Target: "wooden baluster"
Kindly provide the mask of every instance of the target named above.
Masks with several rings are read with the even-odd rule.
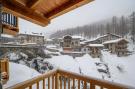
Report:
[[[60,76],[60,89],[62,89],[62,76]]]
[[[48,77],[48,89],[50,89],[50,77]]]
[[[52,77],[52,89],[54,89],[54,74]]]
[[[29,89],[32,89],[32,86],[29,86]]]
[[[84,83],[84,89],[87,89],[87,84],[85,80]]]
[[[78,89],[80,89],[80,78],[78,81]]]
[[[70,78],[68,78],[68,89],[70,89]]]
[[[39,82],[37,82],[37,89],[39,89]]]
[[[59,75],[58,72],[55,76],[55,89],[59,89]]]
[[[95,89],[95,84],[91,83],[90,84],[90,89]]]
[[[75,89],[75,79],[73,77],[73,89]]]
[[[64,77],[64,89],[66,89],[66,77]]]
[[[45,89],[45,79],[43,79],[43,89]]]
[[[100,89],[104,89],[104,87],[102,86],[100,86]]]

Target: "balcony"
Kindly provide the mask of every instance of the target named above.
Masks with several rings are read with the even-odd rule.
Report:
[[[23,82],[15,85],[5,89],[27,89],[25,88],[30,89],[134,89],[134,88],[127,86],[111,82],[104,80],[94,78],[86,76],[83,76],[72,72],[64,71],[66,70],[61,70],[57,69],[59,70],[53,70],[49,72],[34,78]]]
[[[14,16],[11,14],[4,12],[2,14],[2,25],[3,29],[2,33],[6,34],[15,35],[19,32],[18,22],[18,18],[15,16]]]

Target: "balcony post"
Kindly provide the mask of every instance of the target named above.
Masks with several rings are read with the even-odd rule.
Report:
[[[2,28],[2,2],[0,2],[0,38],[1,40]],[[1,72],[2,74],[1,69],[0,67],[0,69],[0,89],[2,89],[2,77]],[[2,60],[1,58],[0,61]],[[1,62],[0,65],[1,67]]]
[[[58,70],[55,75],[55,89],[59,89],[59,75]]]

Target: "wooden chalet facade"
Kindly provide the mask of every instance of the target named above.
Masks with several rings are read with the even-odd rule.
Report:
[[[64,36],[63,39],[63,44],[62,42],[63,46],[63,50],[67,50],[67,49],[71,51],[81,51],[80,38],[74,37],[75,36],[71,36],[67,35],[69,36]]]
[[[1,33],[3,34],[16,35],[17,35],[18,31],[19,33],[18,21],[18,17],[17,17],[12,14],[6,12],[2,12],[2,19],[1,17],[2,23],[2,28]]]
[[[105,47],[105,48],[109,49],[110,52],[114,54],[117,54],[117,56],[126,56],[128,51],[127,48],[128,41],[126,39],[122,38],[119,39],[107,41],[103,43]]]

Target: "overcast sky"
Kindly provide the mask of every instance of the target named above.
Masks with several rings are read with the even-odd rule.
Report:
[[[92,2],[76,9],[67,13],[52,20],[51,19],[51,23],[48,26],[44,27],[39,26],[24,20],[20,19],[19,18],[20,33],[29,33],[33,32],[37,33],[41,33],[41,32],[47,35],[54,31],[63,29],[75,27],[80,26],[94,22],[106,19],[111,17],[114,16],[128,15],[135,11],[135,0],[96,0]]]

